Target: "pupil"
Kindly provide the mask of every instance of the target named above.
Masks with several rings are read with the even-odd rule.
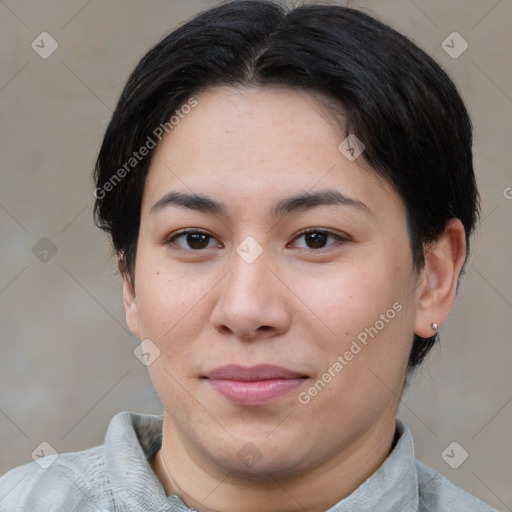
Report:
[[[208,244],[207,235],[199,233],[194,233],[192,234],[188,234],[187,237],[187,241],[191,247],[199,248],[203,248],[207,246]]]
[[[325,233],[309,233],[307,234],[306,235],[306,243],[313,246],[313,248],[323,247],[325,245],[327,236]]]

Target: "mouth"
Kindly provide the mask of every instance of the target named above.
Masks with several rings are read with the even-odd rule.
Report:
[[[244,367],[236,365],[223,366],[213,370],[203,377],[214,391],[235,404],[243,406],[259,406],[268,404],[287,394],[300,385],[309,377],[301,373],[277,366],[263,364],[251,367]]]

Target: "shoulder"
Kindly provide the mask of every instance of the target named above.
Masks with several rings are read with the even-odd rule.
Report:
[[[0,512],[34,512],[54,510],[89,512],[97,512],[115,508],[113,493],[121,487],[128,487],[127,477],[131,475],[131,482],[138,483],[147,466],[146,458],[158,448],[161,438],[162,416],[144,415],[131,412],[117,413],[111,420],[105,436],[104,444],[86,450],[47,456],[13,469],[0,478]],[[125,472],[129,464],[131,471]],[[133,468],[138,468],[138,474]]]
[[[482,502],[477,498],[466,491],[454,485],[445,477],[439,473],[420,462],[416,461],[418,480],[419,502],[419,510],[423,512],[431,511],[442,512],[496,512],[496,510]]]
[[[79,452],[60,454],[56,456],[51,455],[12,469],[0,478],[0,511],[18,512],[46,510],[98,510],[96,503],[103,501],[106,496],[102,496],[108,489],[105,467],[104,444],[90,449]]]

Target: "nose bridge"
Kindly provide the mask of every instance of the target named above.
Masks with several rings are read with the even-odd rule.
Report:
[[[230,271],[221,284],[216,304],[212,313],[212,320],[218,329],[228,329],[240,337],[249,338],[253,337],[257,329],[264,326],[266,331],[270,326],[280,331],[286,328],[289,320],[285,299],[278,289],[277,281],[271,270],[270,254],[263,250],[263,246],[255,246],[254,241],[246,240],[239,245],[233,254],[230,264]]]
[[[227,280],[227,292],[233,295],[239,301],[244,300],[246,296],[252,301],[257,298],[262,299],[261,295],[269,285],[269,278],[271,273],[267,267],[270,262],[268,252],[264,250],[262,246],[256,242],[246,239],[237,247],[236,252],[233,256],[231,264],[232,268]]]

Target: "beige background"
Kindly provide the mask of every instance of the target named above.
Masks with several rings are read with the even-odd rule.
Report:
[[[136,63],[155,42],[208,4],[198,0],[105,1],[1,0],[0,5],[0,43],[3,51],[0,72],[0,235],[0,352],[0,473],[31,459],[31,452],[44,440],[60,451],[76,451],[101,443],[108,421],[118,411],[161,412],[145,368],[131,353],[139,341],[127,331],[121,299],[121,283],[105,237],[92,223],[93,185],[90,172],[103,134],[125,80]],[[400,416],[413,431],[418,458],[501,511],[512,510],[512,428],[511,326],[512,308],[511,232],[512,216],[512,183],[512,71],[510,63],[512,4],[511,0],[388,0],[360,0],[349,4],[364,9],[413,38],[420,46],[437,59],[455,81],[468,106],[475,128],[475,165],[483,203],[482,224],[473,245],[474,252],[452,316],[441,332],[441,346],[436,348],[404,396]],[[42,59],[30,46],[42,31],[49,32],[60,46],[48,59]],[[455,440],[470,454],[457,470],[447,465],[440,453]],[[452,59],[440,45],[455,30],[470,44],[460,58]],[[43,248],[53,247],[57,252],[44,263],[33,252],[34,245],[44,236]]]

